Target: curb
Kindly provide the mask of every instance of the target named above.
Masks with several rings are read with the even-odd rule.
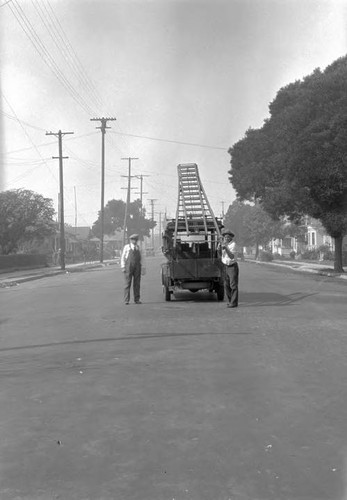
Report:
[[[282,267],[286,268],[292,271],[302,272],[320,275],[321,276],[331,277],[339,279],[347,280],[347,274],[336,273],[328,271],[324,271],[319,269],[314,269],[308,265],[298,265],[297,263],[295,267],[289,264],[285,264],[274,262],[266,262],[250,260],[245,259],[245,262],[261,265],[266,265]]]
[[[25,282],[37,280],[63,274],[68,274],[78,272],[82,272],[94,269],[106,267],[106,266],[118,264],[118,262],[110,263],[103,263],[89,264],[83,265],[76,267],[67,268],[64,270],[56,270],[49,272],[39,273],[26,276],[22,276],[17,278],[9,278],[8,280],[0,281],[0,288],[6,288],[18,285]]]

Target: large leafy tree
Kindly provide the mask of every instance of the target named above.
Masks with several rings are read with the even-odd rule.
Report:
[[[281,219],[276,221],[263,209],[259,203],[251,205],[236,200],[230,205],[225,218],[225,225],[233,230],[238,245],[243,246],[255,246],[257,259],[259,251],[259,246],[266,246],[272,238],[282,238],[293,233],[293,228],[285,220]]]
[[[32,191],[23,189],[17,189],[0,192],[0,252],[4,255],[15,253],[21,245],[35,241],[41,241],[47,236],[55,233],[55,223],[53,218],[55,214],[52,200],[44,197]]]
[[[141,240],[145,236],[150,236],[150,230],[157,225],[155,221],[146,218],[146,210],[141,206],[141,202],[139,199],[129,204],[127,215],[127,230],[128,234],[134,233],[138,233]],[[124,201],[112,199],[106,205],[104,211],[104,233],[111,235],[118,230],[124,229],[124,225],[126,204]],[[101,235],[101,214],[99,211],[98,219],[94,223],[92,227],[92,233],[99,238]]]
[[[225,215],[224,220],[224,224],[227,228],[232,230],[235,235],[235,240],[239,246],[249,246],[253,244],[253,240],[246,227],[246,222],[252,209],[252,206],[236,199],[229,207]]]
[[[281,89],[269,107],[270,117],[260,129],[251,129],[246,132],[245,137],[231,147],[229,151],[231,158],[230,180],[240,200],[258,200],[269,214],[275,218],[286,215],[293,221],[297,221],[306,214],[321,221],[326,230],[335,240],[335,270],[342,273],[342,240],[347,231],[347,57],[342,57],[329,66],[323,72],[318,69],[301,81],[297,81]]]

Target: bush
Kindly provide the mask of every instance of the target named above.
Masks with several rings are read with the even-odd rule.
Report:
[[[265,251],[260,251],[259,256],[259,260],[265,262],[269,262],[273,260],[273,254],[271,252]]]
[[[295,259],[296,255],[296,252],[293,250],[292,250],[289,255],[291,259]]]
[[[319,254],[320,254],[319,250],[315,249],[311,249],[313,250],[306,250],[303,252],[301,254],[302,259],[309,260],[318,260],[319,258]]]
[[[334,252],[333,252],[329,250],[323,253],[323,260],[332,261],[334,260]]]

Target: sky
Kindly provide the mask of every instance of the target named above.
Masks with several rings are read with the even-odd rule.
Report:
[[[92,226],[101,208],[101,139],[100,122],[90,119],[104,117],[116,119],[108,121],[105,139],[105,204],[112,199],[126,199],[129,162],[131,169],[131,201],[140,197],[140,175],[143,180],[143,203],[149,217],[153,208],[155,221],[164,215],[175,217],[178,193],[177,164],[196,162],[206,195],[215,215],[220,216],[237,197],[227,176],[230,165],[229,148],[243,137],[248,128],[260,128],[268,115],[268,107],[280,88],[311,73],[316,67],[323,69],[347,52],[347,0],[0,0],[0,98],[0,190],[27,188],[53,200],[54,207],[58,212],[59,175],[58,148],[58,137],[45,133],[74,132],[62,136],[63,159],[65,222],[73,226]]]

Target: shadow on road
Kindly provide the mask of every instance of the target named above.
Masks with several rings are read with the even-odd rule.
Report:
[[[244,292],[240,294],[240,303],[242,307],[269,306],[275,306],[292,305],[310,296],[317,295],[317,293],[306,294],[299,292],[293,293],[288,295],[284,295],[276,293],[272,293],[252,292],[250,293]]]
[[[298,292],[287,295],[276,293],[252,292],[248,293],[241,290],[240,293],[239,303],[241,307],[269,306],[286,305],[292,305],[310,296],[317,295],[317,293],[306,294]],[[163,302],[163,306],[174,308],[173,304],[189,302],[218,302],[216,294],[205,291],[199,291],[195,293],[188,291],[175,293],[170,302]]]
[[[217,297],[215,293],[206,291],[199,291],[193,292],[186,290],[188,291],[180,291],[173,294],[172,299],[173,302],[186,302],[190,301],[199,302],[215,302],[217,301]]]
[[[169,333],[147,334],[148,333],[140,334],[130,334],[127,336],[119,337],[99,338],[84,340],[76,340],[38,344],[0,348],[0,352],[5,352],[25,350],[32,350],[36,349],[73,345],[111,342],[113,342],[139,339],[143,339],[177,337],[186,337],[208,335],[251,335],[253,332],[245,332],[238,331],[234,332],[202,332],[180,333]]]

